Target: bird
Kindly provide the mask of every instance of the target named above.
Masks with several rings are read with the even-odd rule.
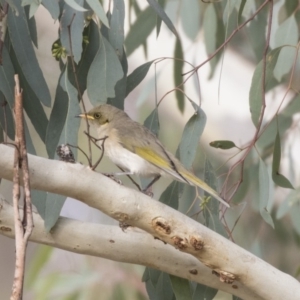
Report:
[[[215,198],[228,208],[229,204],[221,198],[217,192],[207,184],[185,168],[181,162],[170,152],[166,149],[157,137],[147,128],[141,124],[133,120],[122,110],[114,106],[107,104],[102,104],[95,107],[86,113],[83,113],[77,116],[88,120],[91,125],[95,128],[98,136],[98,140],[102,140],[102,144],[104,148],[104,154],[117,166],[126,171],[124,174],[131,175],[138,175],[144,177],[152,177],[154,178],[147,187],[148,188],[162,176],[171,176],[176,180],[194,186],[198,187],[205,191]]]

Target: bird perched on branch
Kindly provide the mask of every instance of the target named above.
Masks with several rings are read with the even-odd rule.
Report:
[[[134,174],[146,177],[155,177],[148,186],[149,187],[162,176],[169,175],[178,181],[199,187],[214,197],[227,207],[229,207],[228,203],[221,198],[217,192],[196,176],[185,168],[182,164],[172,153],[168,152],[156,136],[151,131],[141,124],[134,121],[123,111],[113,106],[107,104],[103,104],[94,108],[85,114],[80,114],[79,117],[88,119],[91,125],[95,127],[99,139],[105,139],[104,144],[104,153],[118,166],[127,172],[123,174],[132,175]]]

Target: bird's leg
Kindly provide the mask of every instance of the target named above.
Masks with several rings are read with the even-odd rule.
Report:
[[[151,188],[154,183],[160,179],[161,175],[156,175],[158,176],[153,177],[155,178],[141,191],[152,198],[153,197],[153,193],[151,192]]]

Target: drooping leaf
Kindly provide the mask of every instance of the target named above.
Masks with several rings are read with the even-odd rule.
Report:
[[[203,110],[199,106],[197,111],[189,120],[186,124],[183,132],[181,141],[179,147],[180,155],[180,159],[183,164],[187,169],[191,168],[193,160],[194,160],[198,144],[206,123],[206,116]]]
[[[30,15],[29,8],[28,6],[25,6],[25,13],[27,20],[29,30],[32,42],[33,42],[36,48],[38,48],[38,45],[37,32],[35,19],[34,17]],[[38,9],[39,5],[39,3],[37,6]],[[31,9],[31,6],[30,7]]]
[[[134,70],[127,78],[126,92],[126,96],[135,88],[140,84],[143,79],[144,79],[148,72],[150,67],[154,61],[155,60],[153,60],[146,63],[145,63]]]
[[[144,122],[144,126],[151,130],[154,135],[158,136],[159,128],[160,128],[158,112],[158,108],[156,107],[147,118]]]
[[[238,13],[238,24],[239,24],[241,23],[243,11],[246,3],[246,0],[241,0],[241,1]]]
[[[162,20],[157,14],[156,23],[156,35],[158,39],[158,37],[160,32]],[[166,0],[158,0],[158,4],[163,8],[165,7],[165,4]]]
[[[219,218],[219,202],[213,199],[212,198],[205,206],[203,210],[203,214],[205,222],[204,225],[218,233],[224,236],[226,236],[226,232]],[[205,158],[204,173],[204,182],[214,189],[217,190],[217,180],[213,167],[210,162],[207,158]],[[211,195],[206,192],[204,192],[205,197],[210,197],[214,198]]]
[[[295,114],[300,113],[300,95],[296,95],[283,110],[282,113],[282,115],[287,116],[293,116]]]
[[[84,28],[84,13],[81,11],[79,11],[73,7],[68,5],[70,3],[66,2],[64,6],[63,13],[60,20],[60,41],[62,46],[66,49],[66,53],[69,55],[73,54],[74,60],[77,64],[81,58],[82,48],[82,43],[83,37],[82,33]],[[75,0],[82,6],[85,0]]]
[[[178,209],[179,193],[179,184],[181,184],[177,181],[173,181],[165,190],[161,195],[159,201],[175,209]]]
[[[294,205],[300,200],[300,188],[298,188],[296,189],[291,191],[288,195],[285,200],[281,202],[277,210],[276,214],[276,218],[279,219],[280,219],[285,216],[288,212],[292,210]]]
[[[264,162],[260,158],[259,163],[259,205],[260,213],[265,222],[268,223],[274,230],[274,223],[270,213],[268,210],[269,196],[269,176],[267,168]]]
[[[176,87],[182,83],[182,78],[184,63],[184,56],[182,48],[181,40],[178,38],[176,40],[175,51],[175,55],[173,56],[177,59],[174,60],[174,81],[175,87]],[[181,112],[184,112],[184,103],[185,105],[184,98],[184,94],[180,91],[175,89],[175,93],[178,107]],[[183,85],[179,88],[184,91],[184,85]]]
[[[80,12],[84,12],[87,11],[83,6],[83,2],[80,0],[64,0],[65,2],[66,3],[72,8],[76,11]]]
[[[180,14],[181,13],[182,26],[185,33],[192,41],[194,41],[200,31],[201,12],[200,9],[199,1],[197,0],[191,0],[187,1],[182,1],[181,4]]]
[[[51,113],[47,129],[46,138],[46,147],[49,158],[53,159],[55,154],[56,148],[59,142],[60,137],[66,121],[68,109],[68,103],[69,99],[67,94],[60,85],[61,79],[65,71],[63,70],[58,81],[54,103]]]
[[[126,54],[124,50],[123,53],[121,63],[122,68],[124,76],[116,83],[115,90],[115,97],[113,98],[108,98],[107,104],[108,103],[120,109],[124,110],[124,102],[126,95],[127,80],[128,64]]]
[[[175,27],[172,22],[163,9],[156,0],[147,0],[147,1],[151,7],[152,7],[162,20],[167,26],[170,30],[177,38],[179,37]]]
[[[11,140],[14,140],[15,136],[15,127],[14,120],[13,116],[12,109],[8,103],[5,106],[5,98],[2,92],[0,90],[0,120],[1,126],[5,132]]]
[[[203,285],[198,283],[193,294],[193,300],[213,300],[215,297],[218,291],[219,290]]]
[[[290,212],[291,220],[294,228],[298,234],[299,236],[300,234],[300,217],[299,219],[300,211],[300,201],[298,201],[293,205],[293,209]]]
[[[17,7],[19,14],[17,17],[10,8],[8,14],[8,29],[11,43],[16,54],[16,56],[28,83],[38,98],[44,105],[49,106],[51,102],[50,92],[46,83],[44,77],[37,60],[32,44],[28,26],[24,9],[21,5],[19,1],[13,0],[16,7]]]
[[[232,149],[233,148],[237,146],[234,143],[234,142],[227,140],[218,140],[216,141],[210,142],[209,145],[214,148],[218,148],[224,150]]]
[[[33,204],[36,208],[38,212],[43,219],[45,219],[45,211],[46,203],[47,193],[43,191],[31,189],[31,199]]]
[[[278,28],[275,35],[275,47],[279,47],[283,46],[278,57],[276,65],[274,69],[274,77],[279,81],[281,81],[282,77],[290,71],[292,67],[294,60],[298,50],[296,46],[298,42],[298,37],[299,33],[298,30],[298,26],[294,15],[292,15],[282,23]]]
[[[11,108],[14,106],[14,77],[15,71],[9,55],[5,45],[4,44],[2,51],[2,59],[3,57],[2,65],[0,65],[0,90],[3,94],[4,95],[6,100],[9,104]]]
[[[57,20],[59,16],[60,13],[60,9],[58,1],[48,0],[42,0],[42,4],[49,12],[54,20]]]
[[[147,7],[146,9],[139,14],[136,20],[132,26],[125,39],[126,51],[128,57],[132,54],[135,49],[136,49],[146,41],[148,37],[155,27],[156,23],[156,15],[152,8],[151,7]]]
[[[178,277],[173,275],[169,275],[174,293],[176,297],[176,300],[192,300],[192,295],[190,285],[188,280],[183,278]]]
[[[47,194],[45,209],[45,223],[44,223],[46,231],[49,232],[55,224],[60,216],[60,212],[65,202],[66,198],[67,197],[58,194],[48,193]]]
[[[123,58],[123,54],[124,34],[124,27],[125,9],[124,0],[114,0],[114,5],[113,10],[110,21],[109,40],[110,43],[116,52],[116,53],[120,60]]]
[[[99,32],[100,36],[100,42],[98,51],[95,57],[88,73],[87,84],[87,90],[90,101],[95,105],[102,103],[106,103],[108,98],[115,98],[115,86],[118,81],[124,76],[121,64],[114,50],[107,40]]]
[[[275,184],[276,184],[282,187],[287,188],[294,189],[294,188],[287,178],[281,174],[279,172],[280,165],[281,159],[281,145],[279,133],[277,132],[276,138],[275,139],[273,156],[272,169],[272,178]]]
[[[91,8],[96,14],[104,25],[107,27],[109,27],[109,23],[107,17],[103,8],[100,2],[101,1],[95,0],[86,0],[88,4]]]
[[[249,99],[250,111],[253,124],[257,127],[259,119],[261,113],[263,100],[263,89],[262,85],[263,79],[263,60],[257,66],[254,72],[252,79],[249,95]],[[268,85],[273,78],[273,71],[277,61],[278,56],[280,52],[280,48],[276,48],[268,53],[266,60],[265,85],[265,91],[268,91]]]

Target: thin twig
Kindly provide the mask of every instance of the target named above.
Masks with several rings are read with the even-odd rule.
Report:
[[[13,191],[14,217],[16,237],[15,235],[16,251],[16,259],[14,279],[12,289],[11,300],[22,300],[22,295],[24,279],[25,263],[26,249],[28,241],[33,229],[33,223],[31,199],[28,160],[25,139],[22,92],[20,88],[19,79],[18,75],[15,75],[15,84],[16,82],[15,91],[15,125],[16,129],[15,138],[16,147],[15,151],[14,168]],[[19,210],[20,186],[20,176],[19,172],[21,168],[22,173],[24,189],[23,217],[21,218]]]

